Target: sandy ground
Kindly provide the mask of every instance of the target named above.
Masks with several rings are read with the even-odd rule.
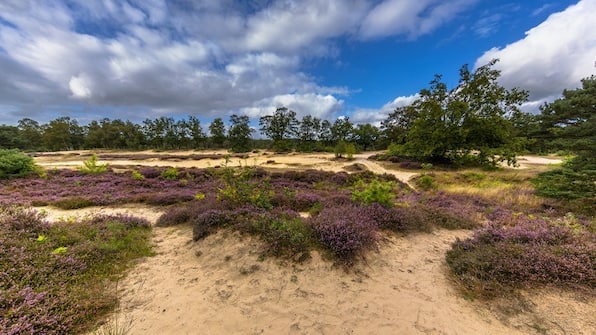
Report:
[[[139,262],[120,284],[121,311],[112,317],[132,321],[131,335],[172,334],[456,334],[567,334],[596,335],[596,300],[560,291],[524,292],[523,312],[508,313],[502,310],[520,308],[517,303],[500,302],[500,308],[465,299],[450,280],[444,259],[445,253],[456,238],[466,238],[470,231],[437,231],[433,233],[408,236],[388,235],[377,253],[371,253],[365,262],[348,272],[313,252],[313,258],[303,264],[286,263],[274,258],[259,259],[261,243],[251,237],[229,232],[221,232],[193,243],[191,229],[187,227],[154,227],[154,242],[157,255]],[[356,163],[376,173],[392,173],[405,182],[415,173],[387,170],[380,164],[366,160],[367,155],[359,155],[351,162],[332,160],[328,154],[294,155],[257,154],[242,162],[272,168],[319,168],[338,172]],[[72,211],[61,211],[50,207],[42,208],[52,221],[71,217],[115,212],[144,216],[154,223],[162,212],[150,207],[131,205],[119,207],[95,207]],[[114,166],[154,165],[207,167],[222,164],[222,159],[166,161],[157,159],[149,161],[109,161]],[[75,157],[37,157],[45,167],[80,166],[85,158]]]

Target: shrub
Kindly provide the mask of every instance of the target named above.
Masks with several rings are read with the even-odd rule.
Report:
[[[133,170],[132,173],[132,178],[135,180],[144,180],[145,178],[145,176],[141,173],[135,170]]]
[[[257,216],[253,223],[253,231],[266,243],[265,250],[266,254],[278,257],[286,257],[298,261],[303,261],[309,258],[309,251],[312,239],[312,234],[311,230],[296,213],[290,212],[276,212],[274,213],[269,213]]]
[[[229,158],[227,158],[223,168],[222,179],[224,186],[218,190],[218,199],[229,202],[237,206],[248,204],[256,207],[265,208],[272,208],[271,201],[274,193],[270,188],[269,180],[265,178],[258,180],[253,180],[256,175],[262,173],[260,170],[250,167],[242,167],[234,168],[229,165]]]
[[[32,173],[36,170],[33,158],[23,153],[18,150],[14,150],[0,149],[0,179],[25,176]]]
[[[233,218],[230,211],[211,209],[199,214],[192,218],[193,228],[193,240],[196,241],[205,238],[217,229],[221,227],[224,227],[233,223]]]
[[[357,256],[361,256],[365,250],[376,248],[378,239],[376,223],[368,216],[363,208],[358,206],[344,206],[323,209],[319,214],[310,220],[315,235],[321,244],[331,251],[338,262],[348,265],[352,265]]]
[[[72,198],[68,198],[62,199],[52,202],[52,205],[61,209],[67,210],[84,208],[94,206],[95,204],[92,200],[80,197],[70,197]]]
[[[415,180],[416,185],[420,187],[421,189],[426,190],[436,189],[436,185],[434,177],[428,174],[424,174]]]
[[[96,322],[107,314],[115,306],[116,298],[115,292],[106,289],[112,280],[117,278],[133,259],[151,255],[149,224],[145,220],[126,216],[103,216],[83,220],[74,224],[63,222],[47,224],[41,215],[33,211],[16,208],[1,208],[0,213],[0,258],[0,334],[66,334],[87,333]]]
[[[92,156],[87,160],[83,162],[84,166],[78,168],[80,172],[81,172],[85,174],[99,174],[104,173],[106,172],[108,168],[108,164],[98,164],[96,154],[92,154]]]
[[[176,180],[178,177],[178,169],[175,167],[171,168],[169,168],[165,170],[161,173],[161,177],[164,179],[169,180]]]
[[[392,191],[393,187],[393,182],[381,181],[377,179],[373,179],[370,183],[366,184],[361,181],[357,183],[352,193],[352,198],[354,201],[358,201],[365,204],[377,203],[386,207],[393,207],[395,196]]]
[[[593,264],[596,257],[596,246],[594,242],[594,233],[588,229],[589,223],[569,225],[561,221],[554,221],[542,218],[533,218],[523,215],[501,215],[499,220],[476,232],[473,237],[465,240],[457,240],[447,254],[446,259],[451,270],[468,291],[486,297],[493,297],[508,288],[533,287],[537,285],[554,285],[565,287],[571,285],[592,288],[596,287],[596,269]]]

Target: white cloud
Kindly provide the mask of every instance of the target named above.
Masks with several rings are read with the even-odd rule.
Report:
[[[549,16],[544,22],[528,31],[523,39],[502,48],[494,48],[484,53],[476,62],[476,66],[482,65],[494,58],[500,58],[497,68],[502,71],[500,80],[501,84],[507,87],[519,87],[530,91],[531,106],[560,95],[564,88],[575,88],[580,86],[580,80],[594,73],[594,64],[596,52],[596,22],[593,17],[596,12],[596,0],[582,0],[577,4],[569,7],[563,11]]]
[[[78,99],[84,99],[91,98],[92,94],[90,86],[90,83],[88,79],[85,75],[79,75],[81,76],[71,77],[69,83],[69,87],[72,93],[72,97]]]
[[[477,0],[456,0],[447,2],[443,2],[438,0],[420,0],[414,1],[392,0],[385,0],[373,8],[368,14],[364,20],[360,28],[360,35],[365,39],[369,38],[384,37],[399,34],[405,34],[411,37],[416,37],[428,33],[444,23],[452,19],[459,13],[474,4]]]
[[[413,103],[420,96],[417,94],[407,96],[402,96],[398,97],[391,101],[385,104],[379,109],[358,109],[352,113],[351,121],[358,124],[370,123],[379,126],[380,122],[386,119],[390,113],[399,107],[407,106]]]
[[[263,116],[272,114],[278,107],[285,107],[296,112],[298,118],[302,118],[303,116],[308,114],[323,119],[331,119],[333,115],[343,108],[343,101],[337,99],[331,95],[323,95],[310,93],[308,94],[285,94],[272,97],[256,102],[253,106],[240,109],[240,112],[247,115],[252,118],[257,118]]]

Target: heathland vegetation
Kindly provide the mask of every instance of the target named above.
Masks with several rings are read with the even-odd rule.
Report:
[[[252,141],[248,116],[232,115],[228,129],[221,118],[209,124],[210,137],[204,135],[199,120],[193,117],[180,121],[164,117],[138,124],[106,119],[83,126],[69,118],[60,118],[43,125],[29,119],[21,120],[18,126],[0,126],[0,192],[0,334],[61,334],[89,331],[116,305],[116,290],[108,290],[135,258],[152,255],[149,223],[140,217],[102,215],[78,220],[50,223],[31,207],[52,206],[64,209],[129,204],[161,206],[165,212],[157,222],[158,226],[192,225],[193,241],[201,240],[223,228],[255,236],[263,242],[258,257],[280,257],[291,262],[306,262],[314,251],[324,254],[328,260],[349,270],[379,247],[385,234],[425,233],[436,229],[472,229],[471,238],[455,241],[446,256],[447,266],[466,296],[488,299],[524,288],[559,287],[593,295],[596,288],[596,225],[594,217],[596,202],[596,118],[596,77],[584,78],[582,88],[563,92],[562,98],[543,106],[539,115],[523,114],[518,108],[528,95],[521,89],[506,90],[497,83],[499,75],[491,63],[472,72],[462,66],[459,85],[449,90],[438,75],[411,106],[397,108],[378,128],[369,124],[355,126],[345,117],[332,122],[307,115],[298,121],[295,112],[283,107],[258,121],[267,141]],[[219,168],[138,167],[122,169],[99,163],[95,154],[78,169],[39,169],[30,156],[18,150],[119,149],[173,149],[230,148],[235,152],[251,151],[257,144],[278,151],[333,150],[340,161],[362,149],[389,149],[376,157],[393,168],[416,169],[421,173],[408,186],[391,175],[376,175],[370,172],[280,171],[251,166],[247,160],[235,167],[228,156]],[[501,168],[501,162],[513,163],[520,152],[561,152],[569,157],[562,166],[522,170]]]

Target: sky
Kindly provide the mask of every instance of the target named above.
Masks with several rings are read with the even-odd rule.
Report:
[[[473,69],[498,57],[497,69],[501,70],[500,84],[508,88],[518,87],[529,91],[531,100],[522,107],[525,111],[536,112],[541,104],[558,98],[563,90],[581,87],[581,79],[596,73],[596,0],[566,1],[424,0],[87,0],[0,0],[0,124],[15,124],[24,117],[44,123],[66,115],[84,124],[104,118],[129,120],[140,124],[145,118],[198,116],[205,126],[218,116],[227,121],[231,114],[246,114],[254,120],[283,106],[293,109],[300,118],[307,114],[331,120],[344,115],[356,123],[378,123],[397,107],[411,103],[421,89],[426,88],[436,73],[441,75],[450,88],[457,85],[459,68],[466,63]]]

